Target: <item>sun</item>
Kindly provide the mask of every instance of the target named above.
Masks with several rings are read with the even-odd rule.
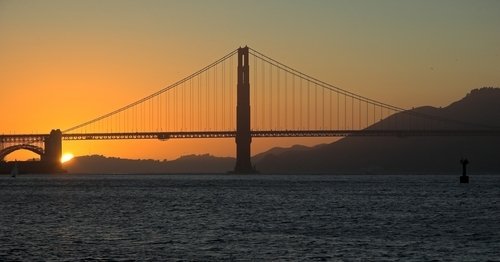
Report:
[[[73,160],[74,155],[71,153],[66,153],[62,155],[61,159],[61,163],[64,163],[71,160],[72,158]]]

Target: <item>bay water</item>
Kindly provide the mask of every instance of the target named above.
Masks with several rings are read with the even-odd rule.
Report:
[[[484,175],[470,176],[470,184],[459,184],[459,175],[316,175],[308,174],[286,175],[173,174],[165,175],[136,174],[131,175],[20,175],[16,178],[0,175],[0,261],[48,260],[57,261],[92,260],[213,261],[304,261],[400,260],[411,261],[445,260],[452,261],[475,261],[500,260],[500,175]]]

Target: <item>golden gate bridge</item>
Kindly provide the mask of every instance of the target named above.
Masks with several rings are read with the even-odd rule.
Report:
[[[232,51],[216,61],[196,72],[154,93],[116,110],[64,130],[52,130],[50,134],[9,134],[0,135],[0,161],[4,161],[7,155],[18,150],[29,150],[41,156],[41,163],[49,170],[61,170],[60,158],[62,153],[62,141],[69,140],[155,139],[162,140],[185,138],[236,138],[236,156],[235,173],[250,173],[255,172],[250,160],[252,138],[267,137],[325,137],[372,136],[500,136],[500,128],[418,113],[416,110],[407,110],[356,94],[320,80],[290,67],[250,47],[243,47]]]

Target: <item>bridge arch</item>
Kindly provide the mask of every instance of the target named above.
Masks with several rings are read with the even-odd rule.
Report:
[[[0,150],[0,161],[3,161],[7,155],[18,150],[23,150],[21,149],[27,150],[39,155],[40,155],[41,158],[43,154],[44,156],[44,149],[40,147],[34,145],[26,144],[18,144],[20,145],[16,145],[4,148],[5,149]]]

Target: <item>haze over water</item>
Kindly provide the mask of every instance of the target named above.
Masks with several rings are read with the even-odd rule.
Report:
[[[342,260],[475,260],[482,261],[498,259],[500,247],[499,203],[500,199],[500,176],[490,175],[471,176],[471,184],[458,184],[458,176],[410,175],[299,175],[78,175],[39,176],[21,175],[15,179],[5,176],[0,177],[0,260],[75,260],[79,259],[144,260]]]

